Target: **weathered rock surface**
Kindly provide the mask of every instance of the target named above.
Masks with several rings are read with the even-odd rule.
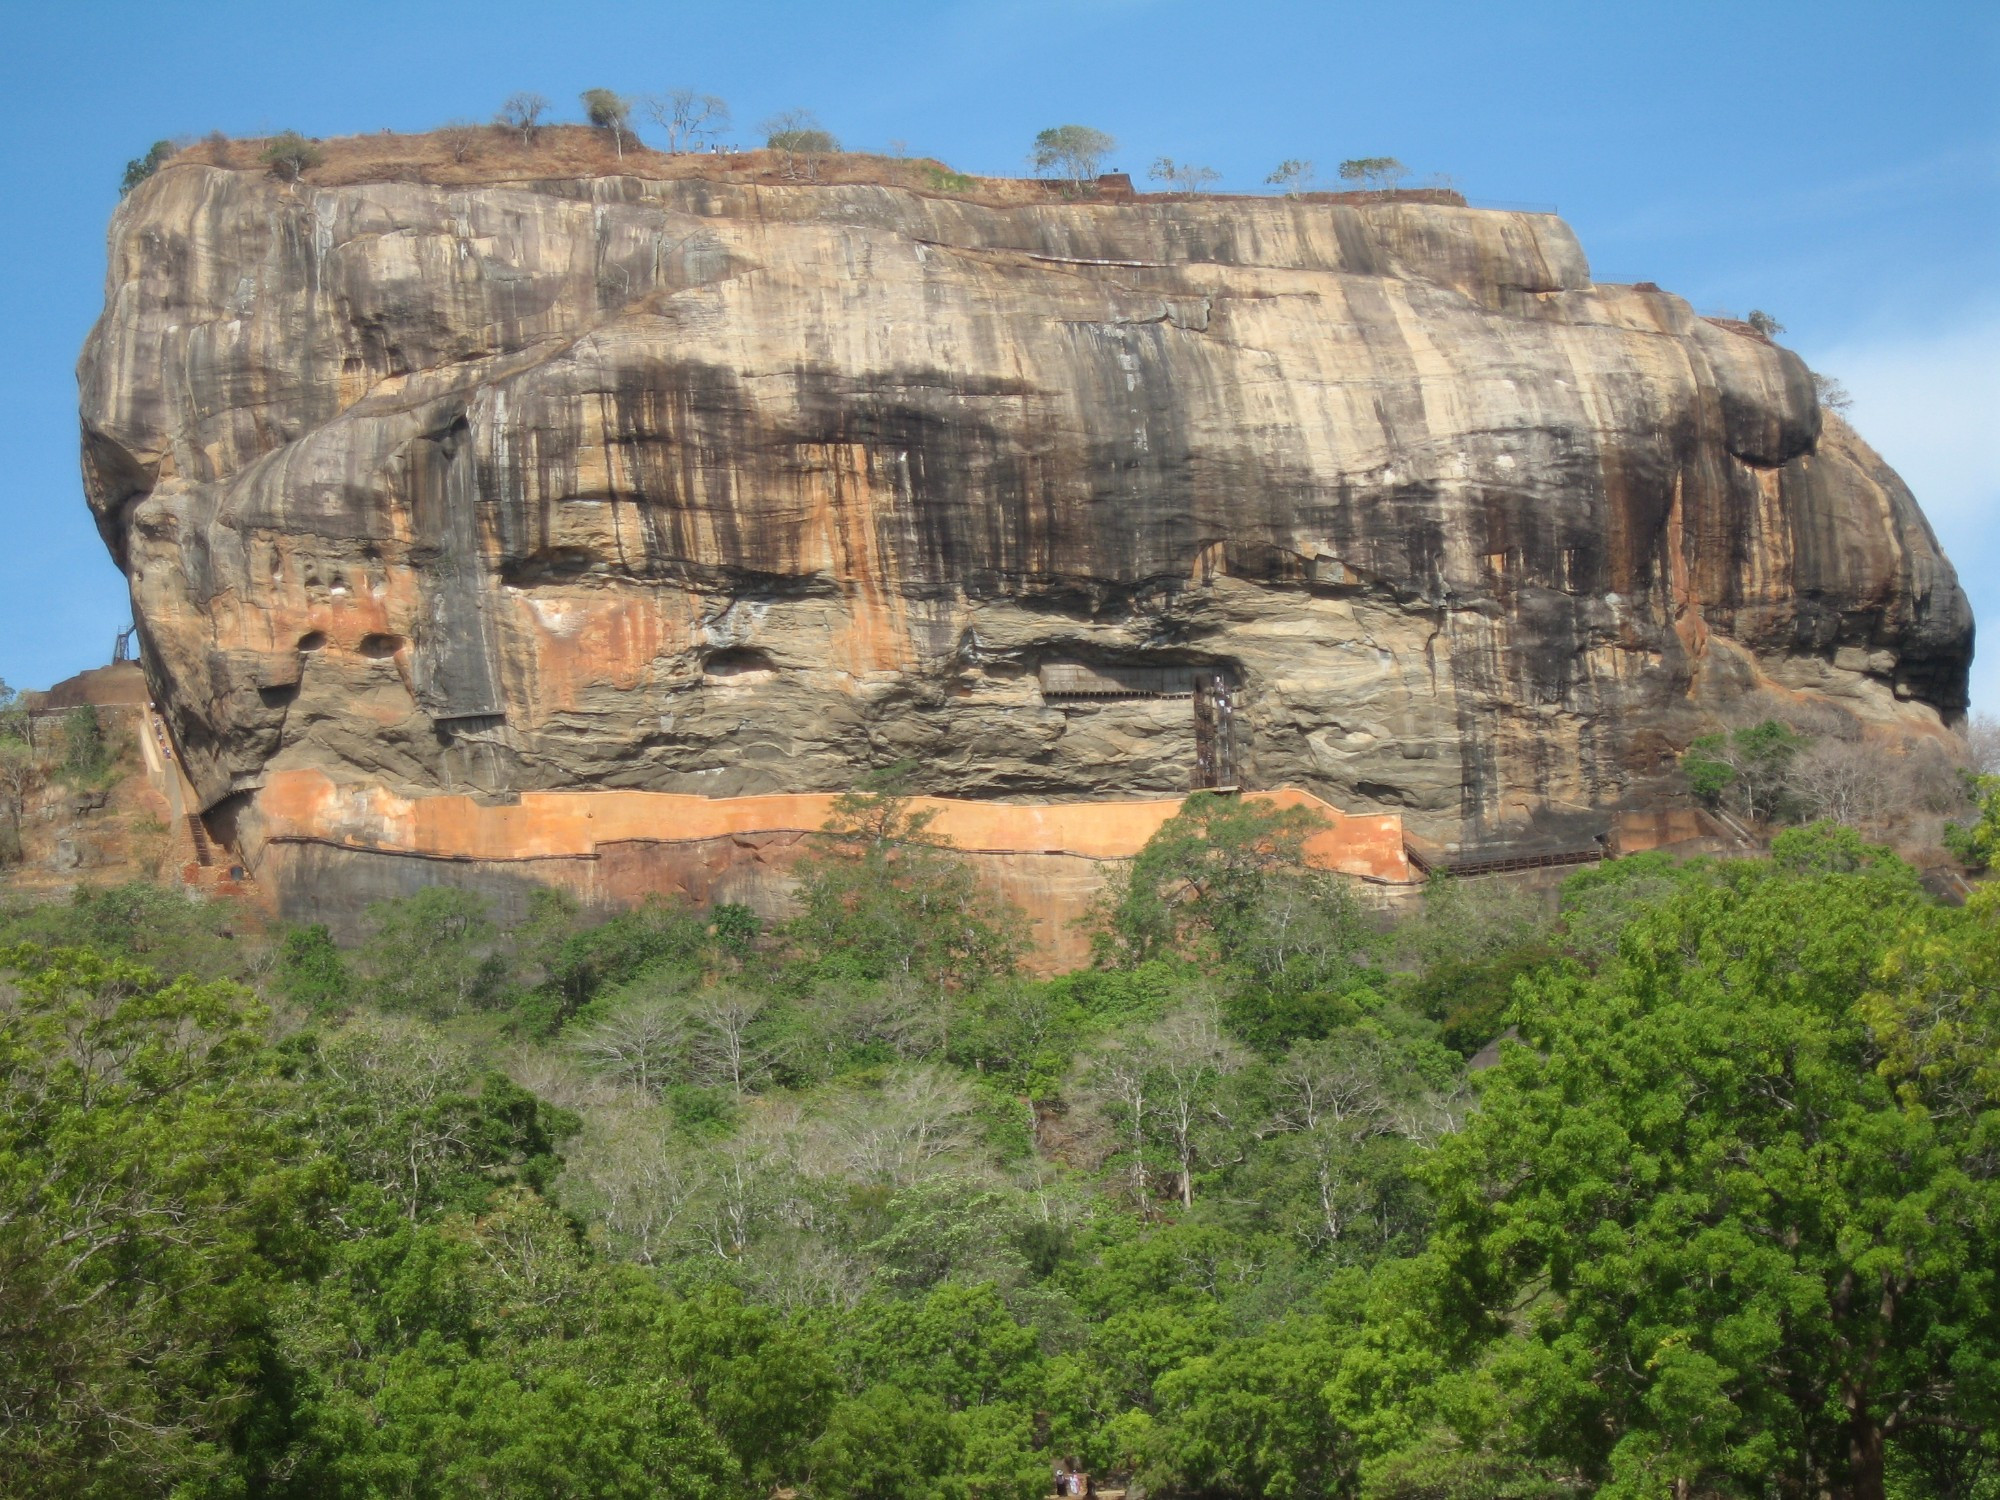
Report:
[[[1054,800],[1182,792],[1194,776],[1193,712],[1182,697],[1045,697],[1045,666],[1203,668],[1232,681],[1238,768],[1246,784],[1301,786],[1350,811],[1391,810],[1439,840],[1574,839],[1674,792],[1673,752],[1717,722],[1807,710],[1890,740],[1939,735],[1963,710],[1972,621],[1954,575],[1905,486],[1838,418],[1822,411],[1797,357],[1649,286],[1595,285],[1570,230],[1556,218],[1421,204],[1221,200],[989,207],[896,189],[591,178],[446,188],[397,181],[317,189],[209,166],[172,165],[132,194],[113,220],[106,308],[79,366],[89,500],[131,584],[148,660],[202,800],[212,807],[297,768],[413,794],[604,787],[716,795],[846,789],[863,769],[914,756],[917,789],[946,796]]]

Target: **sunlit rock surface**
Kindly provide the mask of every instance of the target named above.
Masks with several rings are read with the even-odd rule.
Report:
[[[399,181],[319,189],[248,172],[175,164],[132,193],[113,219],[106,307],[80,362],[85,476],[106,539],[129,576],[148,661],[203,804],[250,816],[267,777],[302,770],[407,796],[603,788],[717,795],[844,790],[866,769],[913,757],[916,790],[950,797],[1047,801],[1161,796],[1197,783],[1194,713],[1184,695],[1044,693],[1049,668],[1218,674],[1231,686],[1233,781],[1304,789],[1349,812],[1393,811],[1434,840],[1571,842],[1679,795],[1674,752],[1719,722],[1801,713],[1891,742],[1938,735],[1963,709],[1972,620],[1956,579],[1907,489],[1840,419],[1821,410],[1798,357],[1649,286],[1596,285],[1571,231],[1555,217],[1420,204],[1228,199],[993,208],[898,189],[585,178],[449,189]]]

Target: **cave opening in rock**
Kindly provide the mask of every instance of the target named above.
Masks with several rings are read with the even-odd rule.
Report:
[[[703,665],[704,676],[724,680],[744,677],[749,675],[775,673],[777,665],[767,652],[757,648],[745,647],[733,647],[718,651],[707,658]]]

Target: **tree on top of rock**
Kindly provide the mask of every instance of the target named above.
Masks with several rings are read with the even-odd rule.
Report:
[[[505,100],[495,117],[495,124],[518,135],[524,145],[532,145],[539,135],[542,119],[550,106],[547,97],[532,91],[517,91]]]
[[[1084,125],[1066,124],[1043,130],[1036,135],[1031,159],[1037,173],[1054,174],[1067,180],[1079,190],[1084,182],[1098,175],[1102,161],[1116,146],[1115,138],[1106,133]]]
[[[837,138],[823,128],[812,110],[790,109],[772,116],[763,123],[767,148],[778,152],[784,176],[816,180],[823,157],[841,152],[842,148]]]
[[[175,146],[170,140],[157,140],[143,156],[130,161],[126,164],[120,189],[121,197],[155,174],[161,166],[175,154]]]
[[[611,90],[602,88],[591,88],[580,96],[588,121],[592,127],[609,132],[613,138],[617,156],[622,160],[623,139],[629,130],[631,100]]]
[[[262,151],[261,158],[274,174],[289,181],[298,181],[306,171],[320,164],[324,159],[324,153],[317,144],[294,131],[285,131],[271,138]]]
[[[731,117],[728,103],[714,95],[698,93],[690,88],[680,87],[660,95],[648,96],[642,102],[643,111],[667,134],[667,149],[670,155],[700,149],[704,142],[712,142],[729,128]]]
[[[1393,189],[1408,175],[1407,170],[1397,158],[1385,156],[1345,159],[1337,169],[1342,180],[1359,183],[1364,189],[1381,190]]]

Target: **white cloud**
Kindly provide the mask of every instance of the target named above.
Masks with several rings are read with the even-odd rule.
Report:
[[[2000,712],[2000,308],[1968,314],[1954,330],[1901,339],[1856,340],[1809,356],[1809,363],[1844,383],[1855,399],[1849,418],[1865,438],[1905,479],[1929,518],[1971,598],[1985,641],[1973,668],[1973,704],[1980,712]]]

